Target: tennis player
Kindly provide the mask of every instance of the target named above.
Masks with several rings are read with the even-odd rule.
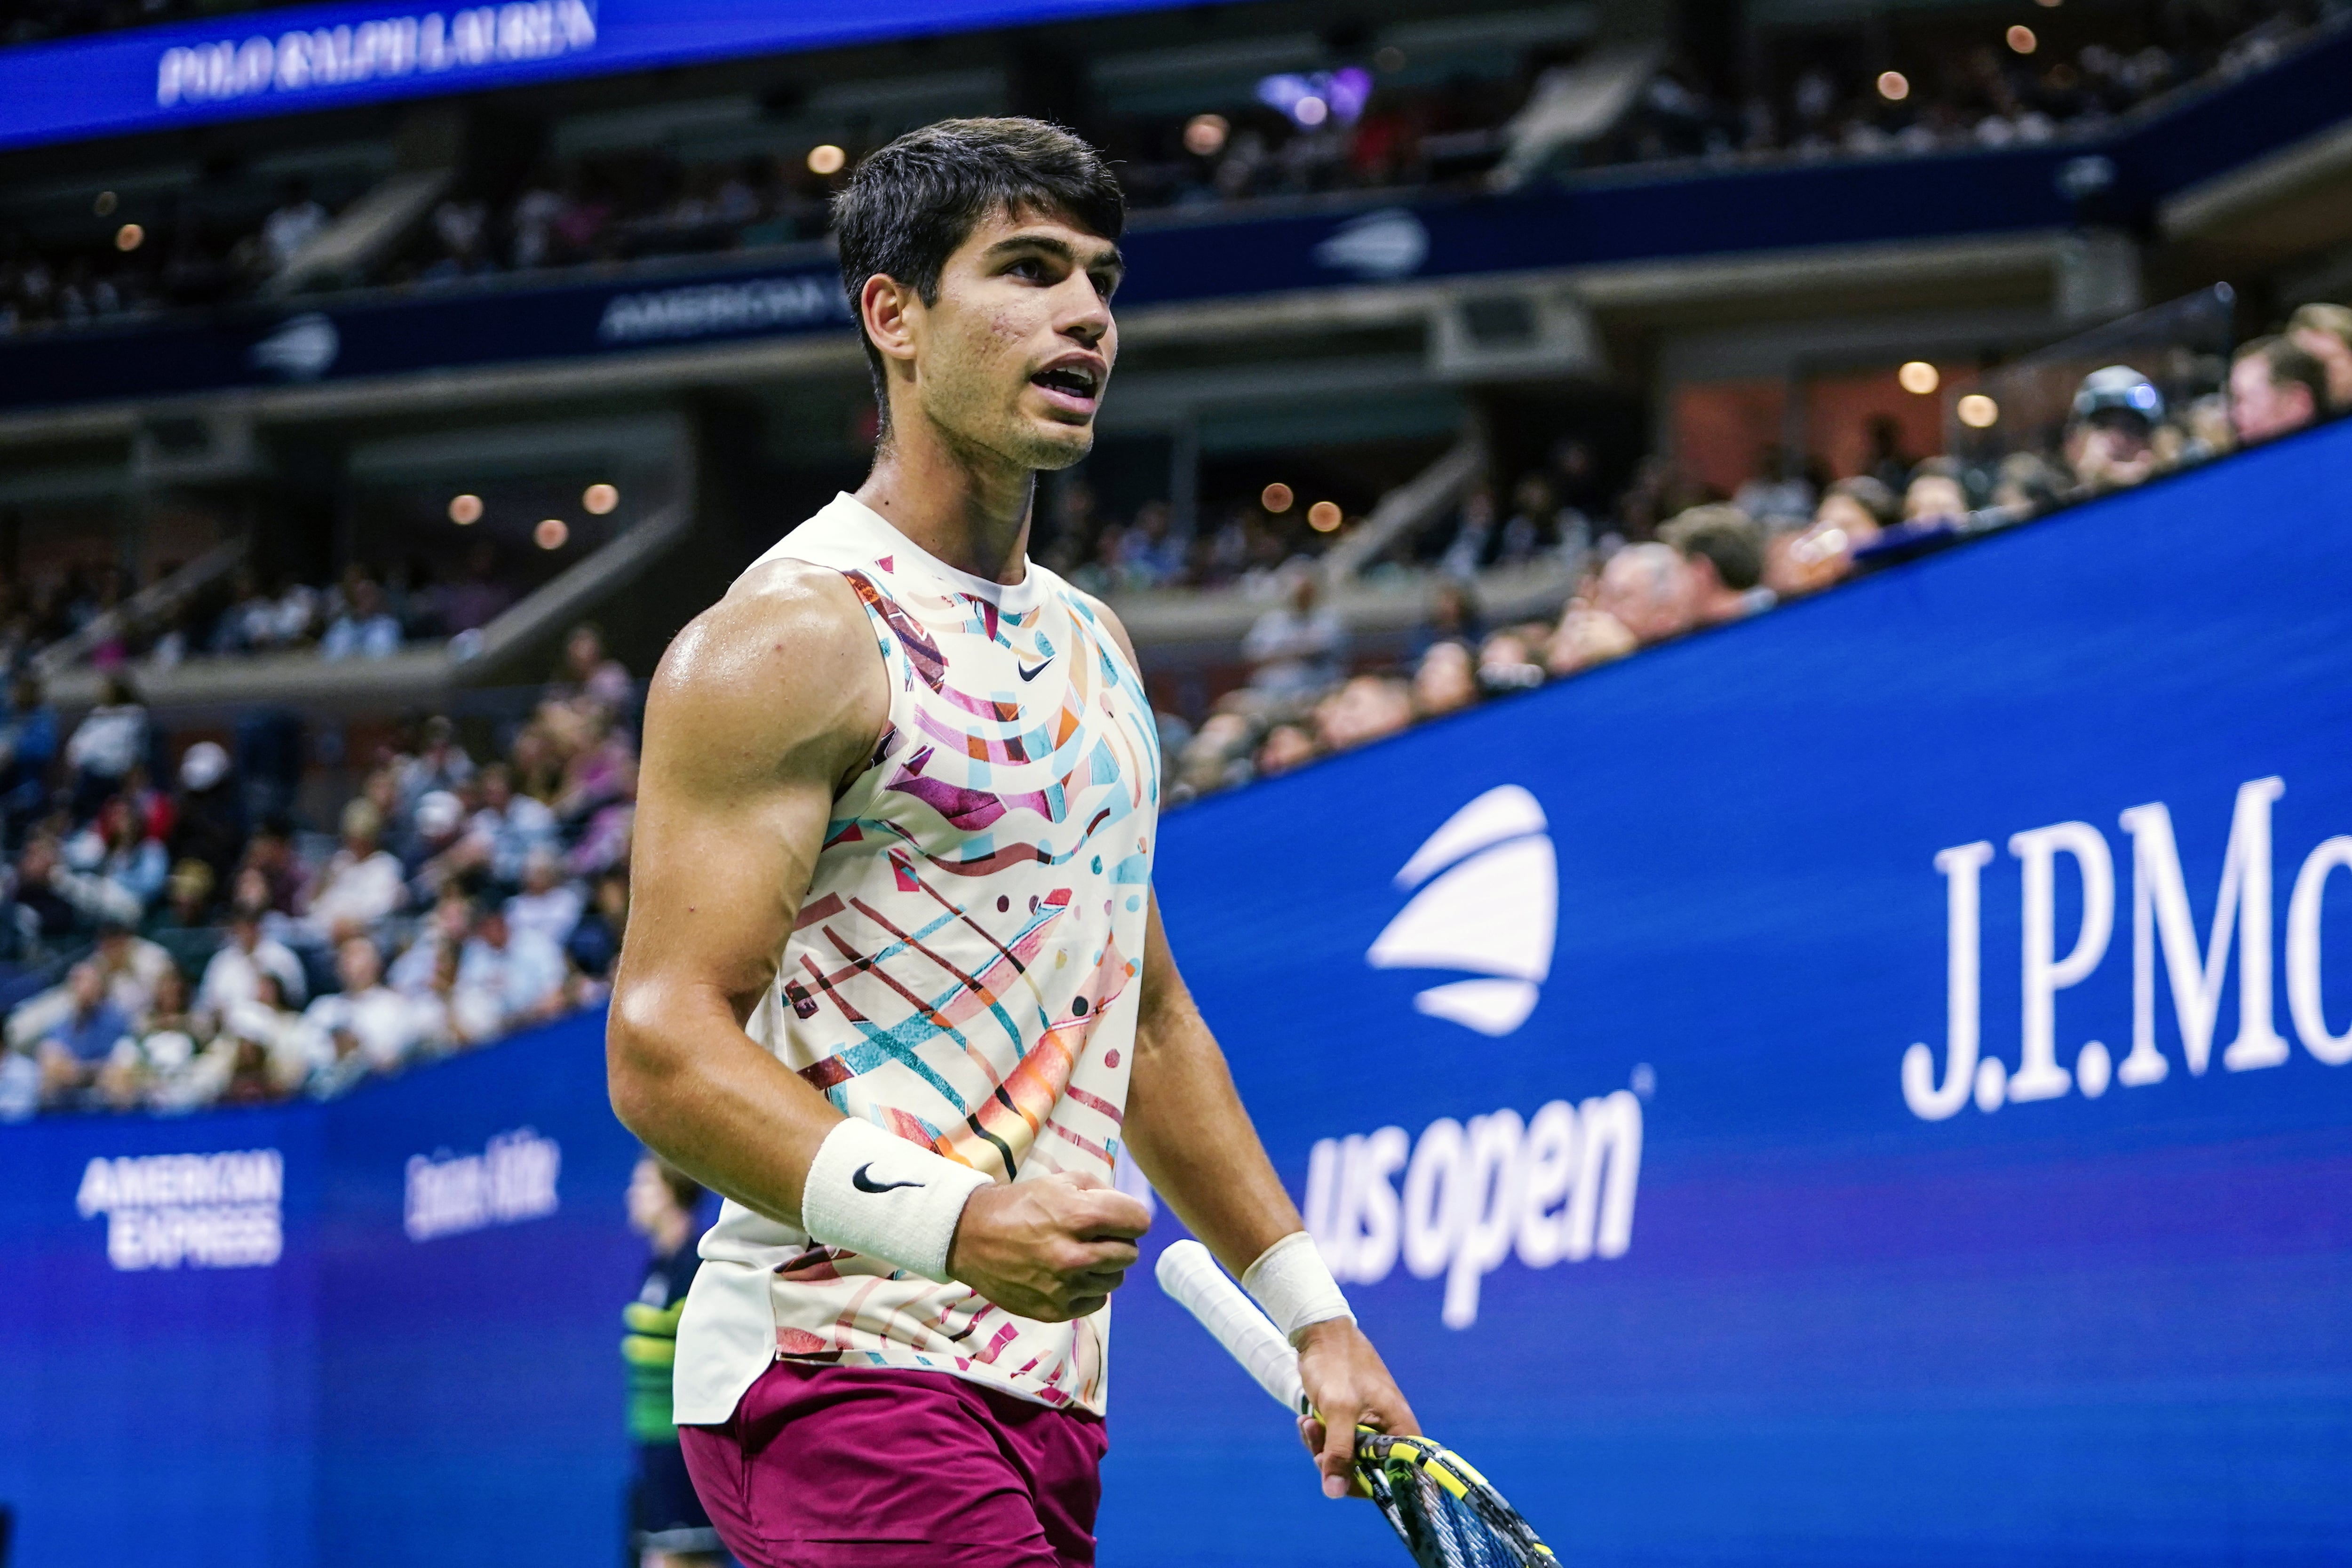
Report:
[[[1041,1568],[1093,1562],[1111,1297],[1136,1259],[1149,1212],[1110,1183],[1121,1150],[1287,1333],[1321,1422],[1301,1422],[1330,1497],[1348,1490],[1354,1425],[1415,1432],[1412,1413],[1301,1226],[1170,954],[1150,888],[1160,764],[1155,725],[1129,640],[1110,611],[1026,557],[1035,477],[1084,458],[1115,356],[1122,195],[1096,153],[1059,129],[1013,119],[945,121],[900,138],[865,161],[835,205],[841,263],[885,418],[871,475],[788,534],[674,641],[654,679],[646,710],[630,920],[611,1009],[607,1060],[615,1110],[653,1150],[725,1196],[678,1327],[675,1413],[691,1477],[725,1542],[751,1568]]]

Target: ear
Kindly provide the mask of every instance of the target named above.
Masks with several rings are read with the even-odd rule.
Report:
[[[869,276],[859,294],[859,312],[864,330],[878,352],[886,358],[908,363],[913,359],[915,321],[924,308],[919,295],[885,274]]]

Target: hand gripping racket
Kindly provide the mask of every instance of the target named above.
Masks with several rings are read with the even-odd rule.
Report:
[[[1421,1568],[1558,1568],[1558,1559],[1483,1477],[1461,1457],[1425,1438],[1387,1435],[1359,1426],[1354,1448],[1357,1476]],[[1155,1272],[1163,1290],[1190,1310],[1274,1399],[1296,1414],[1315,1415],[1301,1385],[1297,1352],[1199,1242],[1174,1242],[1160,1254]]]

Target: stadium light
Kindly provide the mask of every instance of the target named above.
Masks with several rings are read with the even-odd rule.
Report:
[[[115,192],[109,190],[103,190],[98,194],[93,205],[93,210],[96,216],[110,216],[115,211],[118,205],[118,197]]]
[[[543,520],[537,524],[533,531],[533,541],[541,550],[553,551],[561,548],[568,542],[569,527],[562,519],[551,517]]]
[[[1290,486],[1276,480],[1265,486],[1260,498],[1262,507],[1270,514],[1280,514],[1288,511],[1294,503],[1294,493]]]
[[[1328,500],[1315,502],[1308,510],[1307,518],[1310,527],[1319,532],[1328,533],[1339,529],[1343,521],[1343,511],[1337,503]]]
[[[582,501],[584,510],[593,515],[600,516],[608,515],[617,508],[620,497],[617,488],[608,483],[599,482],[589,485],[583,493]]]
[[[1999,417],[1999,409],[1994,398],[1981,394],[1970,394],[1958,399],[1956,408],[1957,415],[1962,424],[1973,429],[1985,429],[1996,423]]]
[[[1291,108],[1292,116],[1300,125],[1310,128],[1323,122],[1328,116],[1328,107],[1321,98],[1312,94],[1299,98]]]
[[[1889,101],[1900,101],[1908,96],[1910,89],[1907,78],[1899,71],[1890,69],[1880,73],[1876,82],[1877,89],[1882,97]]]
[[[1183,143],[1187,150],[1196,155],[1205,157],[1213,156],[1223,149],[1230,131],[1229,121],[1223,116],[1213,113],[1202,113],[1192,117],[1187,123],[1183,134]]]
[[[1899,369],[1897,378],[1900,384],[1906,391],[1916,395],[1924,395],[1934,393],[1940,384],[1939,374],[1934,365],[1922,360],[1905,363]]]
[[[115,243],[118,249],[125,253],[137,249],[145,238],[143,227],[135,222],[129,222],[121,226],[115,236]]]
[[[824,143],[812,148],[806,156],[806,164],[811,172],[820,176],[830,176],[840,172],[846,163],[846,154],[839,145]]]
[[[2032,55],[2038,47],[2038,39],[2031,28],[2021,25],[2013,25],[2007,29],[2006,37],[2009,47],[2014,52],[2021,55]]]
[[[468,526],[478,521],[483,514],[484,503],[478,496],[471,493],[460,493],[450,500],[447,506],[447,515],[452,522],[460,526]]]

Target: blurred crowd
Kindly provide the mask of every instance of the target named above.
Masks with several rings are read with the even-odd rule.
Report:
[[[2298,309],[2279,331],[2242,345],[2230,361],[2227,389],[2171,408],[2151,379],[2128,364],[2105,366],[2082,379],[2053,451],[2015,450],[1976,461],[1951,455],[1908,459],[1882,426],[1867,469],[1825,481],[1782,459],[1767,463],[1730,497],[1710,492],[1662,459],[1649,459],[1613,506],[1596,517],[1574,504],[1582,460],[1571,441],[1508,488],[1507,509],[1485,484],[1472,489],[1445,538],[1429,608],[1402,663],[1362,665],[1309,557],[1297,556],[1274,569],[1285,596],[1258,617],[1244,644],[1248,682],[1219,699],[1196,729],[1175,713],[1160,716],[1171,805],[1295,768],[1493,699],[1567,678],[1695,632],[1754,616],[1895,560],[2120,489],[2352,412],[2352,307],[2317,303]],[[1544,555],[1567,563],[1578,584],[1558,616],[1494,626],[1482,616],[1471,578],[1480,566]]]
[[[89,634],[86,658],[100,668],[173,667],[194,657],[307,652],[326,660],[381,658],[410,647],[476,634],[519,598],[519,587],[501,574],[497,550],[486,542],[475,545],[457,576],[441,582],[421,557],[404,561],[387,572],[356,562],[331,584],[318,585],[288,572],[269,574],[249,564],[151,603],[139,601],[139,574],[124,563],[78,563],[37,583],[0,578],[0,668],[14,668],[37,652],[78,634]],[[173,584],[184,563],[166,560],[154,574],[154,584]]]
[[[31,677],[19,675],[0,723],[0,810],[9,857],[0,879],[0,995],[11,1003],[0,1037],[0,1120],[62,1110],[169,1110],[342,1094],[365,1079],[467,1049],[602,998],[625,920],[636,770],[634,681],[585,624],[568,637],[561,668],[524,719],[478,753],[446,716],[420,720],[367,762],[356,793],[334,813],[332,834],[308,830],[291,810],[303,762],[288,723],[240,725],[234,751],[209,736],[173,748],[122,678],[70,729],[62,725]]]
[[[1896,155],[2047,141],[2071,127],[2093,127],[2183,84],[2258,68],[2349,8],[2346,0],[2202,0],[2111,19],[2111,38],[2070,50],[2040,47],[2027,27],[1958,47],[1940,34],[1908,49],[1925,63],[1911,75],[1880,68],[1905,50],[1861,49],[1855,37],[1785,40],[1744,60],[1738,80],[1670,58],[1647,75],[1617,121],[1549,163],[1583,167],[1665,160]],[[1181,114],[1097,117],[1082,127],[1113,159],[1135,207],[1192,206],[1356,188],[1482,186],[1510,153],[1519,123],[1582,89],[1590,58],[1580,47],[1523,49],[1508,76],[1427,78],[1400,48],[1384,46],[1328,71],[1265,77],[1254,98]],[[456,191],[364,275],[319,280],[426,287],[500,273],[772,246],[824,237],[829,195],[866,153],[907,127],[873,123],[838,146],[699,158],[662,146],[598,151],[549,163],[500,187]],[[251,293],[330,224],[334,214],[299,179],[288,181],[273,208],[204,214],[184,201],[150,235],[134,223],[99,225],[80,249],[37,247],[21,232],[0,241],[0,331],[92,324],[132,312],[209,304]],[[63,0],[37,10],[77,18],[170,16],[181,0]]]

